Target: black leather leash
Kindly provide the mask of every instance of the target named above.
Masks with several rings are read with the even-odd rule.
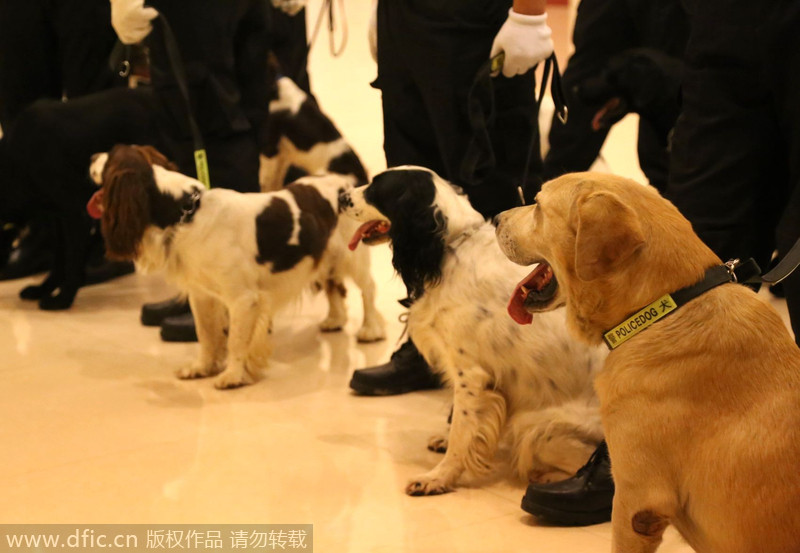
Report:
[[[537,108],[536,112],[537,120],[533,123],[535,124],[536,134],[532,135],[529,146],[520,186],[520,195],[523,205],[525,204],[524,195],[523,193],[526,188],[531,163],[537,141],[536,138],[539,132],[538,125],[538,115],[540,111],[547,88],[548,81],[552,69],[551,88],[551,94],[555,107],[555,112],[558,119],[562,124],[566,124],[568,117],[568,108],[566,103],[561,80],[561,76],[556,56],[554,51],[544,63],[542,81],[538,98],[537,99]]]
[[[791,274],[800,264],[800,240],[798,240],[786,254],[782,258],[774,268],[762,276],[760,279],[769,284],[775,284],[779,283]]]
[[[161,24],[165,47],[170,66],[184,104],[192,138],[197,179],[202,182],[207,189],[211,186],[206,152],[202,136],[192,110],[185,66],[178,45],[168,21],[164,15],[159,13],[158,19]],[[112,68],[116,69],[121,77],[126,77],[130,74],[131,65],[130,61],[132,46],[123,44],[118,40],[112,52],[109,62]]]
[[[202,136],[194,116],[190,100],[186,71],[180,51],[171,28],[165,16],[159,12],[158,19],[161,23],[165,46],[174,78],[179,88],[186,110],[186,114],[193,140],[194,154],[197,178],[208,190],[211,186],[207,157]]]
[[[474,78],[467,95],[467,106],[468,118],[473,134],[462,161],[459,174],[460,182],[470,185],[481,185],[480,174],[495,167],[496,160],[488,130],[495,122],[495,101],[493,85],[493,79],[502,69],[505,53],[501,52],[481,65]],[[554,53],[544,61],[542,81],[536,101],[537,107],[534,115],[535,119],[531,123],[533,129],[528,148],[521,181],[521,190],[526,186],[531,163],[536,148],[539,131],[538,126],[538,116],[549,82],[558,120],[565,124],[568,116],[568,109],[565,101],[557,59]]]

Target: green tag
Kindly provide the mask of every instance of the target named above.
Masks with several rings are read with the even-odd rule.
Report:
[[[206,151],[202,149],[200,150],[195,150],[194,155],[196,167],[197,179],[205,185],[206,189],[210,189],[210,179],[207,158]]]
[[[620,324],[605,333],[604,338],[608,346],[612,350],[673,311],[678,307],[670,295],[666,294],[649,305],[634,314]]]

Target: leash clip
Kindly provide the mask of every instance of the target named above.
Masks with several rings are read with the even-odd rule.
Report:
[[[566,124],[568,119],[568,106],[564,105],[563,105],[561,109],[556,109],[556,114],[558,119],[562,124]]]
[[[738,283],[738,278],[735,272],[736,268],[738,268],[741,263],[740,258],[735,258],[724,263],[725,267],[726,267],[731,278],[733,283]]]

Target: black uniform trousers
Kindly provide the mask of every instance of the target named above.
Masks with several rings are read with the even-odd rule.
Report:
[[[259,155],[256,130],[265,121],[268,114],[270,83],[268,78],[267,55],[270,44],[271,13],[268,2],[261,0],[196,0],[189,5],[171,0],[149,0],[150,4],[166,17],[175,36],[186,70],[192,113],[202,134],[208,158],[211,185],[246,192],[259,192],[258,173]],[[192,138],[186,106],[177,86],[166,49],[162,24],[155,20],[153,31],[144,42],[150,49],[152,82],[157,102],[160,134],[159,141],[181,171],[191,176],[196,176]]]
[[[108,0],[1,0],[0,5],[0,121],[7,133],[11,123],[24,108],[40,98],[60,99],[64,96],[74,98],[112,86],[114,76],[107,63],[116,39],[110,20],[110,6]]]
[[[573,38],[575,49],[566,66],[562,81],[569,112],[567,123],[563,124],[554,116],[549,136],[550,147],[544,161],[544,178],[549,180],[565,173],[588,170],[598,156],[608,133],[607,129],[595,131],[590,126],[597,108],[583,105],[575,95],[575,87],[588,78],[597,77],[614,55],[635,47],[648,47],[682,59],[689,31],[687,16],[679,0],[581,0],[578,9]],[[639,123],[638,152],[640,166],[652,185],[663,191],[667,182],[669,156],[663,139],[648,121],[642,118]]]
[[[270,50],[274,53],[280,64],[284,74],[293,80],[306,94],[311,94],[309,76],[307,68],[308,53],[306,23],[306,12],[305,8],[295,15],[289,15],[276,8],[271,8]]]
[[[529,144],[534,140],[534,154],[528,181],[534,188],[541,184],[541,176],[534,72],[510,79],[500,76],[492,79],[494,116],[484,128],[473,128],[470,116],[470,90],[479,69],[488,59],[494,37],[506,18],[511,4],[510,0],[495,0],[484,2],[465,2],[461,0],[393,0],[378,2],[378,77],[373,85],[382,91],[385,150],[388,167],[409,164],[424,166],[464,188],[473,206],[487,217],[519,204],[517,191],[523,171]],[[483,90],[478,103],[488,116],[492,108],[492,98]],[[490,136],[488,140],[476,140],[483,146],[477,150],[474,146],[476,133]]]
[[[674,129],[670,181],[666,195],[691,222],[698,235],[721,259],[754,257],[762,268],[766,267],[775,248],[785,253],[800,235],[800,100],[800,3],[792,0],[775,0],[753,3],[736,0],[695,0],[690,8],[692,32],[687,49],[682,112]],[[786,280],[787,301],[795,334],[800,336],[800,273]]]

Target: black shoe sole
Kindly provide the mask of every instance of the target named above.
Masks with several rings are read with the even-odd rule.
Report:
[[[183,315],[191,310],[187,302],[176,302],[171,306],[159,309],[151,309],[147,306],[151,304],[145,304],[142,308],[140,316],[141,324],[145,326],[161,326],[166,319],[175,316]]]
[[[197,342],[198,340],[196,329],[193,319],[190,317],[179,316],[177,323],[170,318],[165,319],[161,327],[160,332],[161,339],[166,342]]]
[[[86,286],[104,283],[111,280],[134,273],[136,268],[132,262],[110,262],[101,266],[87,267],[86,272],[85,284]]]
[[[162,341],[167,342],[197,342],[198,338],[194,329],[190,330],[176,330],[169,328],[165,329],[163,326],[160,333]]]
[[[543,506],[533,502],[525,495],[522,500],[521,508],[526,512],[550,524],[569,527],[587,526],[599,524],[611,521],[611,508],[603,509],[598,511],[584,512],[564,511]]]
[[[420,385],[419,383],[388,387],[389,386],[378,387],[360,382],[354,378],[349,382],[349,387],[359,395],[370,396],[382,396],[399,395],[416,391],[438,389],[442,387],[441,383],[428,383]]]

